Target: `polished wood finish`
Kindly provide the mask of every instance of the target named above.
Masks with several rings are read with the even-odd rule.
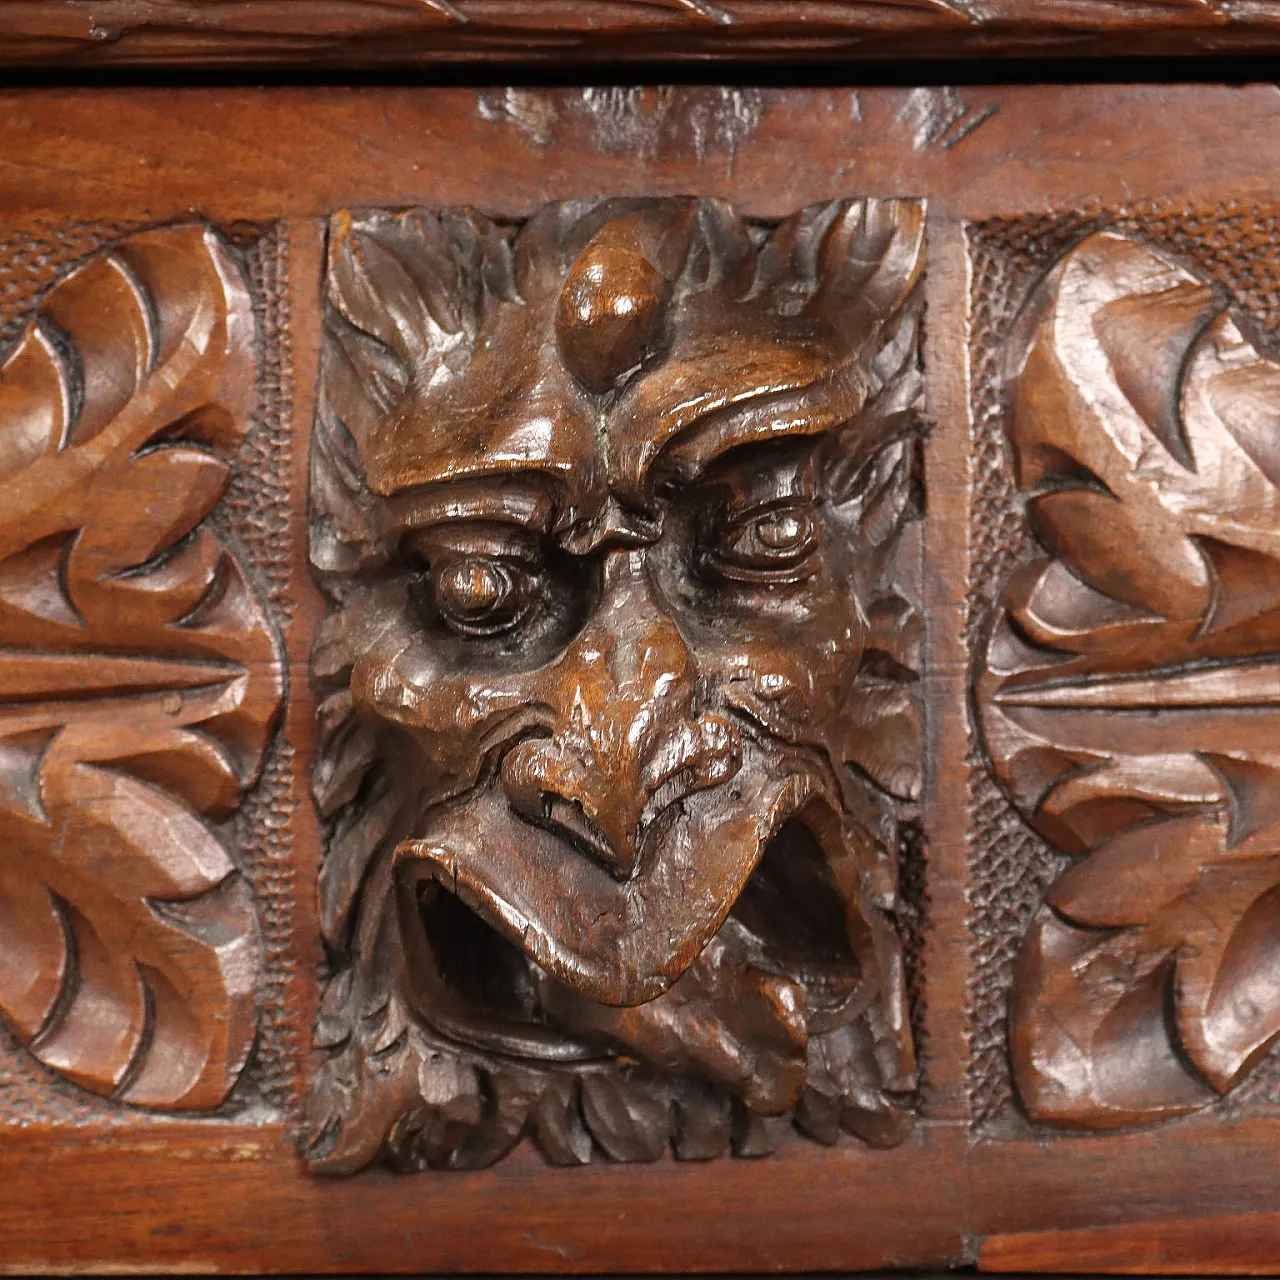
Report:
[[[0,369],[0,474],[5,492],[0,524],[0,797],[0,935],[0,1012],[37,1060],[81,1086],[136,1106],[211,1110],[223,1101],[245,1065],[255,1036],[260,944],[252,895],[216,834],[197,815],[226,819],[258,777],[282,692],[283,674],[273,629],[236,559],[203,522],[227,485],[231,470],[222,456],[244,433],[253,392],[256,345],[250,296],[230,251],[209,228],[190,224],[130,237],[91,258],[54,285]]]
[[[1243,53],[1270,54],[1280,48],[1280,6],[1273,0],[236,0],[8,0],[0,10],[0,66],[249,66],[358,68],[383,65],[450,64],[562,65],[568,62],[654,63],[922,58]]]
[[[312,1085],[307,1153],[315,1168],[349,1173],[384,1146],[401,1168],[491,1164],[529,1132],[555,1163],[585,1163],[595,1146],[616,1161],[768,1154],[794,1124],[827,1145],[845,1131],[879,1147],[902,1142],[910,1128],[916,1076],[896,907],[901,822],[915,820],[922,779],[918,677],[922,622],[909,596],[918,578],[917,504],[924,212],[919,202],[857,200],[815,205],[775,225],[746,224],[723,202],[671,199],[552,203],[515,229],[466,210],[341,213],[330,226],[325,340],[312,468],[312,563],[335,608],[316,640],[317,806],[332,833],[320,875],[321,919],[336,968],[320,1008],[319,1044],[333,1051]]]
[[[57,280],[151,229],[201,226],[236,264],[256,320],[255,407],[224,498],[190,511],[238,560],[288,659],[287,702],[262,775],[217,832],[252,888],[264,942],[258,1044],[226,1103],[208,1118],[159,1116],[53,1078],[17,1041],[0,1044],[0,1161],[8,1188],[0,1266],[7,1271],[137,1269],[356,1271],[807,1270],[976,1264],[991,1270],[1253,1273],[1280,1269],[1274,1165],[1280,1110],[1263,1001],[1244,1007],[1269,952],[1232,873],[1227,773],[1266,764],[1265,708],[1241,705],[1267,649],[1269,596],[1205,588],[1220,552],[1269,526],[1263,448],[1280,289],[1280,96],[1273,86],[1114,86],[782,91],[755,89],[33,91],[0,95],[4,357],[9,359]],[[791,1138],[765,1159],[608,1161],[557,1169],[527,1142],[487,1169],[401,1175],[379,1163],[344,1177],[316,1177],[301,1156],[306,1089],[326,1059],[310,1042],[322,991],[347,953],[323,947],[346,913],[323,913],[315,890],[334,835],[309,795],[326,750],[317,735],[317,705],[346,679],[316,647],[339,591],[368,585],[360,564],[315,570],[310,477],[329,413],[333,253],[385,221],[462,215],[516,237],[548,203],[605,196],[647,208],[723,200],[763,243],[800,210],[863,198],[923,207],[923,425],[913,597],[925,622],[919,661],[924,740],[918,826],[902,845],[896,918],[918,1075],[914,1126],[895,1147]],[[1149,737],[1106,729],[1111,778],[1152,789],[1151,755],[1174,772],[1147,831],[1203,827],[1171,896],[1149,862],[1138,912],[1119,921],[1099,913],[1128,905],[1106,874],[1074,916],[1040,914],[1044,900],[1103,853],[1089,827],[1067,842],[992,725],[1016,704],[987,675],[992,632],[1024,604],[1029,566],[1048,559],[1097,576],[1089,589],[1122,604],[1139,583],[1160,644],[1097,645],[1108,681],[1213,672],[1231,698],[1200,699],[1194,732],[1147,750],[1189,713],[1163,704],[1144,714]],[[1015,956],[1059,925],[1143,963],[1166,943],[1177,965],[1228,976],[1177,989],[1167,1023],[1121,1026],[1137,1053],[1173,1060],[1197,1090],[1181,1116],[1123,1054],[1119,1074],[1094,1064],[1058,1109],[1025,1067],[1045,1062],[1046,1026],[1064,1011],[1116,1060],[1101,983],[1066,966],[1032,973]],[[601,309],[585,273],[563,292],[597,228],[564,256],[513,358],[567,355],[568,405],[627,393],[628,350],[662,372],[662,262],[624,262],[631,311]],[[420,580],[469,620],[487,570],[429,548]],[[1091,713],[1046,706],[1041,653],[1023,678],[1046,741],[1076,752]],[[379,289],[352,327],[396,347]],[[1102,499],[1103,487],[1132,519],[1071,521],[1063,510]],[[237,486],[270,470],[273,496],[241,521]],[[1095,1127],[1116,1080],[1127,1087],[1123,1128]],[[1203,627],[1208,600],[1244,601],[1220,632]],[[1147,467],[1143,492],[1115,453],[1130,438]],[[1117,838],[1135,815],[1111,804],[1097,838]],[[1056,336],[1072,326],[1099,336],[1088,359]],[[1231,812],[1267,818],[1262,779]],[[1072,698],[1099,685],[1086,661],[1062,686]],[[1053,445],[1018,463],[1026,433],[1053,429]],[[634,798],[583,790],[605,817]],[[1017,991],[1020,1029],[1012,1056],[1005,1017]],[[1168,309],[1151,301],[1150,272],[1169,282]],[[345,479],[363,484],[373,465],[360,453]],[[1025,499],[1049,500],[1050,517],[1028,521]],[[594,315],[606,316],[607,342],[589,341]],[[1215,544],[1195,567],[1185,545]]]
[[[1280,495],[1275,455],[1280,364],[1261,355],[1226,309],[1222,291],[1140,241],[1100,231],[1070,250],[1027,303],[1019,323],[1027,336],[1011,345],[1008,429],[1031,524],[1050,557],[1022,566],[1006,587],[978,688],[986,747],[1009,794],[1050,842],[1078,861],[1052,884],[1019,950],[1011,1006],[1011,1049],[1020,1098],[1033,1119],[1096,1127],[1124,1127],[1194,1110],[1239,1084],[1280,1032],[1273,971],[1280,858],[1274,822],[1273,719],[1280,692],[1274,669]]]

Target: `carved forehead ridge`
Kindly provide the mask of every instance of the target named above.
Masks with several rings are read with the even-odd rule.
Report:
[[[469,211],[374,211],[335,218],[330,238],[328,356],[355,376],[330,382],[344,401],[333,406],[353,437],[369,489],[380,495],[455,480],[540,473],[555,482],[565,505],[588,510],[610,492],[628,507],[646,507],[658,473],[694,474],[713,457],[736,445],[783,435],[814,435],[854,418],[878,383],[870,360],[920,272],[923,213],[916,201],[848,201],[810,207],[771,229],[742,221],[718,200],[669,199],[566,202],[548,206],[518,230]]]

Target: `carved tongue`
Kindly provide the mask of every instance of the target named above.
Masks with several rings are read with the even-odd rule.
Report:
[[[591,1000],[614,1006],[634,1006],[653,999],[668,989],[693,962],[721,926],[773,834],[807,799],[814,785],[802,775],[781,775],[755,749],[748,748],[731,797],[725,785],[689,796],[638,872],[625,882],[553,834],[520,820],[497,788],[487,788],[431,812],[422,835],[397,847],[398,862],[418,861],[559,982]]]
[[[754,967],[749,944],[731,918],[672,987],[656,999],[635,1008],[614,1008],[585,998],[547,979],[541,985],[540,1002],[558,1023],[593,1043],[605,1042],[664,1071],[703,1077],[732,1091],[752,1110],[765,1115],[782,1115],[797,1103],[805,1085],[807,1061],[806,991],[801,984]]]

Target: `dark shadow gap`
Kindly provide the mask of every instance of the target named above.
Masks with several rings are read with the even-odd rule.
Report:
[[[0,86],[6,89],[144,88],[427,87],[449,88],[716,85],[778,89],[1040,85],[1201,83],[1235,85],[1277,82],[1279,64],[1276,55],[1085,56],[928,59],[908,55],[811,60],[792,50],[785,62],[673,55],[640,63],[597,61],[559,50],[533,56],[559,59],[543,66],[478,57],[448,63],[376,67],[308,66],[92,66],[78,65],[9,67],[0,72]]]

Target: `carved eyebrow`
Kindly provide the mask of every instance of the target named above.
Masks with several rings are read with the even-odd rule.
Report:
[[[539,477],[525,476],[520,479],[483,482],[472,479],[439,482],[395,493],[384,500],[383,521],[385,532],[395,535],[437,524],[476,521],[508,523],[543,532],[549,530],[555,517],[556,509],[551,486]]]
[[[793,436],[748,442],[714,458],[691,483],[698,485],[713,485],[723,492],[726,511],[731,515],[754,511],[792,501],[815,501],[820,497],[819,472],[819,438],[806,436]]]
[[[716,461],[737,448],[776,441],[821,437],[857,416],[866,401],[865,386],[855,372],[840,369],[834,377],[794,389],[757,388],[756,393],[700,414],[659,444],[655,456],[634,459],[641,464],[642,474],[667,472],[687,484],[715,465]]]
[[[769,471],[814,473],[814,462],[822,439],[839,426],[827,413],[799,410],[794,413],[773,414],[766,420],[728,424],[728,430],[720,424],[708,424],[708,433],[697,430],[704,424],[697,424],[687,437],[679,438],[663,451],[650,470],[657,479],[674,481],[681,486],[691,486],[712,478],[724,470],[757,469]],[[796,461],[802,452],[805,460]]]

